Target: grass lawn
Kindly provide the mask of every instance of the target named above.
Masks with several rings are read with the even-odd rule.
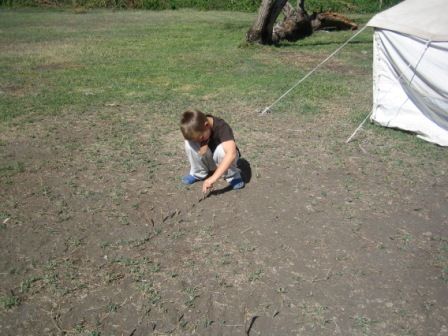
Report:
[[[17,116],[58,114],[68,110],[78,115],[89,109],[113,103],[127,104],[150,103],[162,106],[159,111],[148,111],[148,113],[175,113],[187,106],[207,105],[212,103],[235,108],[241,103],[255,108],[270,103],[350,36],[350,31],[333,34],[320,33],[299,43],[276,47],[243,46],[244,36],[253,19],[253,14],[223,12],[171,11],[156,12],[134,11],[91,11],[86,14],[74,14],[70,11],[14,10],[1,10],[0,68],[3,74],[0,85],[2,91],[0,117],[4,121],[10,121]],[[349,95],[355,80],[353,74],[337,75],[330,68],[319,73],[303,85],[280,110],[299,114],[302,109],[318,112],[322,100],[330,100]],[[332,64],[336,67],[354,63],[360,68],[369,68],[371,61],[371,33],[367,31]],[[370,91],[370,82],[363,80],[362,91]],[[366,17],[358,17],[359,22],[365,21]],[[362,108],[368,110],[368,104],[363,103]]]

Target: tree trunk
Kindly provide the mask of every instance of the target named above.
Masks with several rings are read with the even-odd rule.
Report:
[[[310,17],[304,8],[304,0],[298,0],[297,9],[295,9],[288,1],[285,5],[283,9],[283,13],[285,17],[282,22],[274,26],[273,31],[273,41],[277,43],[282,40],[287,40],[293,42],[311,35],[313,32],[312,22]]]
[[[255,22],[246,35],[246,40],[251,43],[257,42],[263,44],[273,44],[273,28],[276,20],[278,16],[287,2],[287,0],[263,0],[261,4],[259,9],[257,18]]]
[[[305,9],[304,0],[297,0],[297,8],[295,8],[286,0],[263,0],[258,13],[257,19],[246,35],[247,42],[252,43],[271,44],[278,43],[282,40],[293,42],[311,35],[316,30],[352,30],[357,29],[357,25],[341,15],[329,12],[314,13],[310,16]],[[275,24],[277,18],[282,10],[285,17],[282,22]]]

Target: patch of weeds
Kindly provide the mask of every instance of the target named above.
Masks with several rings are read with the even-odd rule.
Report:
[[[72,217],[70,213],[69,212],[69,207],[66,201],[65,200],[61,200],[56,202],[56,206],[59,208],[58,213],[58,221],[61,222],[68,220]]]
[[[336,256],[336,260],[339,261],[344,261],[348,260],[348,256],[344,254]]]
[[[244,253],[248,252],[252,252],[256,250],[256,248],[252,246],[244,244],[239,247],[239,252]]]
[[[124,197],[124,191],[120,189],[114,189],[110,194],[111,199],[113,200],[115,204],[119,205],[123,199]]]
[[[116,313],[120,307],[119,305],[111,302],[107,306],[107,311],[110,313]]]
[[[131,159],[127,158],[129,159],[123,159],[122,164],[123,172],[127,173],[131,173],[137,171],[136,164],[135,160]]]
[[[438,247],[436,257],[435,255],[435,260],[434,264],[435,266],[440,268],[441,269],[441,273],[440,277],[443,282],[448,283],[448,240],[443,238],[440,238],[440,243]]]
[[[125,276],[121,273],[114,273],[108,272],[106,275],[106,281],[105,279],[106,284],[110,284],[124,277]]]
[[[319,326],[323,326],[331,322],[332,320],[325,317],[328,307],[322,305],[318,303],[312,304],[303,303],[300,307],[301,311],[301,316],[303,320],[299,322],[305,323],[312,327],[313,329]]]
[[[22,281],[20,288],[21,293],[26,293],[30,290],[33,283],[43,279],[40,277],[34,276]]]
[[[363,334],[364,335],[368,335],[370,334],[370,330],[373,324],[377,323],[377,321],[375,321],[367,317],[363,316],[355,316],[354,319],[354,327],[361,330]]]
[[[176,240],[184,236],[185,236],[185,232],[182,230],[181,230],[174,232],[172,235],[172,239],[175,240]]]
[[[161,266],[160,268],[160,263],[154,263],[150,262],[148,268],[149,271],[153,273],[157,273],[160,272]]]
[[[410,243],[413,239],[413,238],[410,234],[406,232],[401,238],[401,240],[403,248],[405,248],[409,247]]]
[[[304,277],[300,275],[295,275],[293,278],[294,283],[298,285],[300,285],[304,283],[305,281]]]
[[[187,296],[187,297],[184,303],[188,307],[193,307],[195,299],[199,297],[200,296],[198,293],[198,288],[196,287],[188,287],[184,289],[184,291]]]
[[[362,277],[367,275],[367,272],[365,270],[361,269],[353,269],[353,275],[356,276]]]
[[[41,192],[42,196],[46,197],[50,199],[52,198],[52,191],[50,187],[45,185],[43,185],[41,189]]]
[[[77,238],[70,237],[65,240],[66,251],[67,250],[69,250],[71,248],[76,248],[82,245],[82,240]]]
[[[111,247],[112,243],[108,241],[102,241],[100,244],[100,248],[103,249],[108,249],[106,248]]]
[[[76,323],[75,327],[74,328],[75,331],[80,334],[83,333],[84,333],[85,329],[85,322],[86,324],[85,320],[81,320],[80,322]]]
[[[404,250],[409,248],[411,243],[412,242],[414,238],[413,237],[410,233],[405,230],[402,229],[397,235],[393,236],[390,237],[391,240],[395,240],[399,242],[400,244],[399,248]]]
[[[144,281],[146,275],[145,271],[142,266],[138,265],[134,266],[133,265],[130,269],[130,272],[134,281],[138,281],[139,282]]]
[[[120,224],[125,225],[130,225],[130,222],[127,215],[121,215],[119,218],[119,220]]]
[[[263,272],[261,269],[259,269],[255,271],[250,274],[248,280],[251,282],[253,282],[261,279]]]
[[[141,262],[142,261],[131,259],[132,258],[122,257],[118,257],[114,259],[113,258],[112,263],[117,263],[122,265],[127,266],[139,265]]]
[[[442,273],[441,278],[445,283],[448,283],[448,266],[446,266],[442,269]]]
[[[20,272],[20,270],[14,267],[10,269],[9,269],[8,273],[11,275],[19,274]]]
[[[395,313],[399,315],[402,318],[407,318],[411,315],[410,314],[406,309],[398,309],[400,310],[396,310]]]
[[[59,283],[59,275],[56,271],[55,273],[56,266],[53,266],[53,263],[49,263],[51,264],[47,266],[47,271],[49,272],[45,274],[43,278],[44,283],[51,286],[55,288],[57,288]]]
[[[146,243],[152,239],[156,234],[155,232],[154,235],[149,234],[139,239],[132,239],[126,240],[122,239],[114,243],[108,242],[103,242],[101,246],[104,249],[108,247],[112,247],[115,248],[121,246],[128,246],[132,248],[138,247]]]
[[[2,222],[9,218],[10,218],[10,214],[6,212],[2,211],[0,211],[0,221]]]
[[[0,299],[0,303],[3,308],[8,310],[13,308],[19,305],[20,303],[20,298],[13,293],[9,294],[11,295],[1,296]]]
[[[232,284],[228,284],[224,278],[219,278],[221,277],[217,274],[216,273],[215,278],[218,282],[218,285],[222,287],[229,288],[233,287],[233,285]]]
[[[402,333],[399,335],[406,336],[417,336],[417,332],[415,330],[407,328],[403,328]]]
[[[210,319],[206,318],[205,317],[203,325],[205,329],[206,328],[207,328],[211,326],[214,322],[213,320],[208,320]]]
[[[223,256],[221,263],[223,265],[227,265],[231,264],[231,256],[233,256],[229,253],[225,253]]]
[[[0,164],[0,177],[10,177],[15,175],[19,173],[23,173],[25,170],[25,166],[23,162],[17,161],[11,161],[13,162],[9,162]]]
[[[152,283],[142,283],[140,286],[140,288],[143,292],[145,296],[150,304],[155,305],[161,301],[161,296],[158,290],[155,289]]]

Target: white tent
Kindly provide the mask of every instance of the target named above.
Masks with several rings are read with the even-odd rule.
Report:
[[[391,8],[376,15],[368,22],[368,26],[374,27],[373,94],[373,107],[371,120],[381,125],[405,130],[417,133],[419,137],[431,142],[444,146],[448,145],[448,0],[406,0]]]

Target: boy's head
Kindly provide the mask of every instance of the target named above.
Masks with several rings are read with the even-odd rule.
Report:
[[[193,110],[188,110],[183,113],[181,119],[181,123],[180,127],[183,135],[186,140],[201,142],[208,140],[210,136],[210,124],[205,114],[198,110],[192,109]]]

